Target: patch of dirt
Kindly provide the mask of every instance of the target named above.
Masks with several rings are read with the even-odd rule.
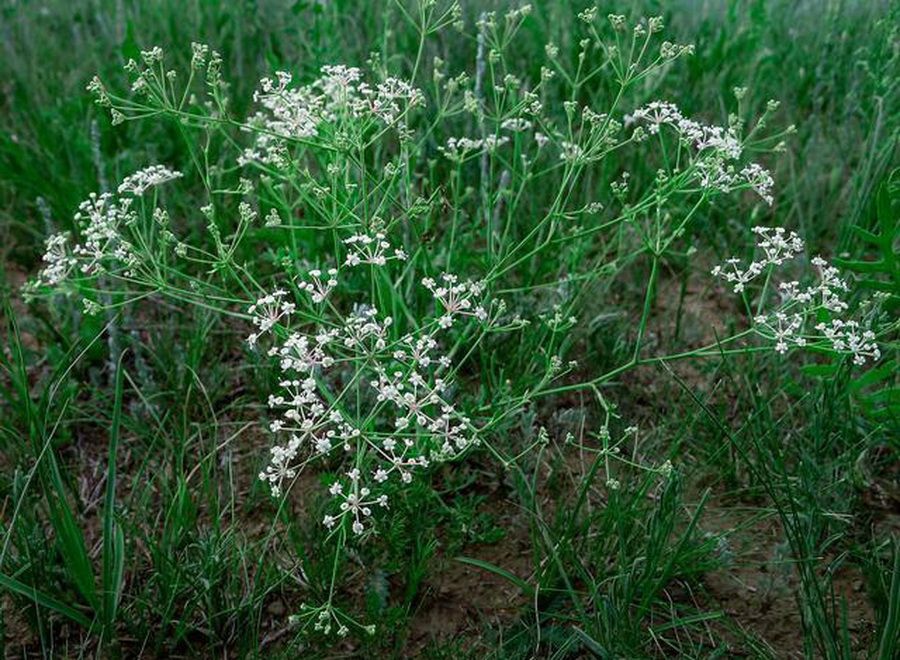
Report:
[[[693,269],[685,283],[676,277],[664,277],[659,280],[651,327],[655,332],[666,335],[676,346],[670,347],[677,350],[686,350],[712,344],[727,335],[728,331],[724,321],[734,312],[735,306],[732,296],[708,277],[705,270]],[[678,333],[672,331],[677,324]]]
[[[33,650],[36,646],[38,641],[32,630],[32,628],[25,619],[22,610],[16,606],[12,598],[4,592],[0,598],[0,631],[3,635],[0,639],[0,651],[5,659],[16,657],[23,658],[28,657],[29,650]]]
[[[706,271],[693,270],[685,282],[674,276],[660,278],[654,306],[645,339],[644,356],[675,354],[712,346],[731,334],[724,321],[734,314],[733,298],[703,275]],[[709,378],[703,367],[707,359],[697,360],[671,360],[670,365],[689,385],[700,387],[708,386]]]
[[[486,624],[503,624],[518,618],[527,602],[521,591],[507,580],[489,571],[445,557],[442,567],[427,580],[419,607],[413,615],[403,657],[417,657],[429,643],[468,637],[474,641],[474,637],[483,634]],[[527,580],[531,572],[531,555],[527,531],[520,522],[507,517],[498,519],[499,525],[508,533],[496,544],[466,547],[462,555],[490,563]],[[513,508],[511,503],[505,508],[502,502],[496,502],[496,508],[500,510]]]
[[[720,551],[730,559],[726,568],[703,575],[702,584],[707,601],[702,605],[709,610],[721,610],[748,636],[762,642],[780,658],[804,658],[804,638],[799,603],[801,584],[780,523],[772,516],[760,517],[750,508],[732,508],[709,509],[702,518],[701,529],[716,535],[726,535],[727,543]],[[844,566],[832,578],[836,606],[840,608],[841,599],[846,600],[848,629],[855,651],[863,652],[868,649],[875,630],[875,616],[866,596],[862,575],[855,568]],[[732,644],[732,652],[754,657],[753,649],[737,631],[719,624],[717,632]],[[821,558],[816,568],[825,566],[830,558]]]

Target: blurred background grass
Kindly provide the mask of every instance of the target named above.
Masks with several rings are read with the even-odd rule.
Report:
[[[113,85],[124,83],[121,65],[141,49],[160,44],[180,66],[188,62],[191,41],[205,42],[222,52],[236,103],[248,103],[259,77],[281,67],[305,77],[332,61],[362,66],[373,51],[396,54],[414,49],[415,38],[391,2],[309,1],[209,2],[161,0],[157,2],[7,2],[0,8],[0,110],[3,120],[0,149],[0,222],[4,248],[24,265],[33,264],[44,228],[36,199],[43,198],[63,226],[86,191],[150,161],[183,162],[178,142],[160,139],[143,127],[112,128],[83,88],[95,73]],[[673,2],[646,0],[620,7],[608,2],[599,11],[630,11],[631,16],[664,15],[669,39],[696,44],[696,55],[674,67],[659,89],[644,90],[648,98],[675,98],[687,113],[722,119],[733,106],[732,88],[746,85],[748,112],[759,115],[767,99],[778,99],[782,105],[777,121],[799,129],[786,154],[772,162],[778,191],[776,213],[781,224],[800,229],[816,250],[827,241],[847,250],[851,239],[846,227],[859,220],[869,195],[895,158],[899,62],[897,50],[898,3],[887,0],[744,0],[677,0]],[[566,28],[585,4],[561,0],[535,4],[535,13],[512,48],[521,55],[522,71],[536,77],[544,45],[550,41],[573,53],[577,47]],[[428,48],[449,63],[451,71],[473,69],[470,49],[452,29],[435,37]],[[466,2],[465,17],[470,26],[482,10],[509,6],[501,2]],[[403,73],[409,62],[395,56],[394,73]]]

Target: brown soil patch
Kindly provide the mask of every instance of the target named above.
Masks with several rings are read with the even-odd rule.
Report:
[[[424,585],[419,607],[413,615],[404,651],[404,657],[416,657],[430,643],[465,638],[464,646],[472,646],[488,625],[503,625],[519,617],[528,601],[519,589],[503,578],[489,571],[445,557],[441,566]],[[501,567],[526,581],[531,573],[531,560],[527,529],[518,521],[507,517],[497,521],[507,533],[498,543],[465,548],[461,554]]]
[[[769,648],[777,658],[804,658],[804,635],[799,604],[801,584],[780,523],[774,516],[759,517],[754,510],[731,507],[709,509],[704,516],[700,528],[710,533],[726,536],[727,544],[722,551],[734,557],[728,567],[705,574],[701,582],[709,602],[703,603],[707,609],[724,611],[734,625]],[[874,613],[866,597],[862,576],[855,568],[844,566],[832,577],[837,607],[843,598],[846,602],[849,634],[856,652],[863,653],[868,649],[875,630]],[[749,657],[755,657],[753,650],[737,631],[718,626],[718,632],[733,644],[733,651]],[[821,558],[817,567],[826,565],[828,558]]]

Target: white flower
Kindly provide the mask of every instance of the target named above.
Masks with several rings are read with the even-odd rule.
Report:
[[[767,204],[772,205],[774,199],[772,193],[774,181],[769,171],[756,163],[750,163],[740,171],[740,176]]]
[[[831,343],[834,350],[839,352],[852,354],[855,365],[864,365],[868,358],[876,362],[881,356],[881,352],[875,341],[875,334],[869,330],[863,330],[858,322],[854,320],[845,321],[840,319],[834,319],[829,323],[819,323],[816,327]]]
[[[368,264],[382,266],[392,259],[401,260],[406,260],[407,254],[401,249],[396,249],[391,252],[391,246],[383,232],[378,232],[373,236],[366,234],[354,234],[342,242],[349,248],[344,265],[353,267],[362,264]]]
[[[482,320],[486,320],[486,310],[478,303],[485,287],[484,282],[470,281],[460,281],[456,275],[449,273],[442,273],[439,284],[432,278],[423,278],[422,283],[433,295],[435,299],[443,309],[444,313],[439,319],[439,323],[442,328],[451,327],[454,316],[472,316]]]
[[[73,248],[73,253],[79,260],[81,273],[94,274],[105,271],[111,263],[125,264],[126,268],[126,276],[138,263],[138,258],[131,243],[123,233],[127,225],[135,221],[136,216],[131,209],[132,199],[128,198],[118,200],[110,192],[99,195],[92,193],[89,198],[80,204],[74,219],[82,225],[83,242]]]
[[[324,302],[330,293],[337,284],[337,269],[332,268],[327,271],[327,275],[324,277],[322,271],[316,269],[309,271],[311,282],[302,282],[298,285],[298,289],[307,291],[310,295],[313,302],[317,304]]]
[[[511,118],[504,120],[501,124],[501,129],[513,132],[522,132],[528,130],[532,127],[532,123],[530,121],[520,118]]]
[[[733,285],[734,292],[739,293],[745,290],[747,284],[764,272],[769,266],[779,266],[801,253],[805,247],[802,240],[794,231],[787,235],[785,229],[780,227],[768,227],[756,226],[751,230],[757,235],[756,248],[763,253],[763,259],[754,261],[744,268],[740,259],[733,257],[726,260],[724,266],[717,266],[712,269],[711,274],[717,277],[721,277]]]
[[[283,299],[287,294],[286,290],[279,289],[262,297],[248,307],[247,313],[251,315],[251,321],[259,330],[248,336],[247,341],[253,347],[261,335],[272,329],[275,325],[289,317],[296,309],[296,305]]]
[[[509,142],[509,136],[495,136],[491,135],[483,138],[452,137],[447,140],[445,147],[438,147],[438,149],[444,156],[453,161],[461,162],[470,154],[483,152],[492,152]]]
[[[578,144],[566,141],[560,141],[560,159],[566,162],[573,163],[581,162],[584,158],[584,149]]]
[[[797,314],[788,315],[782,312],[776,312],[769,316],[762,315],[755,317],[756,330],[775,341],[775,350],[780,354],[785,354],[788,350],[790,343],[799,347],[805,346],[807,342],[801,333],[804,321],[803,315]]]
[[[816,267],[819,274],[819,283],[805,292],[805,296],[809,299],[818,298],[824,308],[836,313],[844,312],[849,306],[841,297],[843,293],[849,291],[849,286],[840,276],[838,269],[827,262],[822,258],[818,256],[812,259],[811,263]]]
[[[393,322],[392,317],[386,317],[380,322],[377,317],[378,313],[374,308],[363,307],[357,309],[346,318],[342,329],[343,343],[345,347],[358,350],[365,354],[372,354],[382,350],[387,346],[387,333]]]
[[[769,204],[773,203],[772,189],[774,182],[770,173],[758,163],[749,163],[738,172],[726,163],[740,159],[743,152],[743,146],[738,137],[731,128],[708,125],[686,118],[674,104],[661,101],[654,101],[625,116],[625,125],[641,124],[652,135],[659,134],[663,126],[669,127],[684,142],[692,146],[697,153],[695,164],[697,171],[697,180],[703,188],[729,192],[740,187],[750,187]],[[634,137],[640,136],[638,127]]]
[[[46,264],[37,277],[38,282],[43,285],[56,286],[64,280],[77,263],[77,259],[70,255],[67,248],[69,237],[67,232],[50,235],[45,242],[45,252],[41,260]]]
[[[285,165],[289,161],[284,151],[290,140],[313,140],[320,137],[320,126],[344,121],[353,122],[353,126],[364,126],[369,122],[376,122],[402,129],[404,117],[410,108],[424,105],[424,94],[407,81],[390,77],[372,86],[364,81],[363,72],[358,68],[341,65],[327,65],[321,68],[321,76],[308,85],[292,87],[292,76],[286,72],[277,72],[274,79],[265,78],[260,81],[259,88],[254,94],[254,101],[262,107],[249,121],[250,125],[259,127],[254,146],[246,150],[240,160],[241,164],[257,161],[278,166]]]
[[[142,196],[149,188],[157,186],[178,178],[182,176],[180,172],[172,170],[162,165],[153,165],[140,170],[125,178],[118,188],[118,194],[131,194],[135,196]]]
[[[285,492],[285,480],[291,481],[308,461],[341,448],[357,458],[344,475],[327,489],[336,506],[322,522],[330,529],[345,522],[354,535],[364,534],[375,507],[388,507],[388,497],[377,491],[396,474],[400,484],[409,484],[417,471],[427,468],[432,462],[452,459],[478,440],[472,422],[457,410],[449,396],[451,357],[440,354],[435,323],[426,323],[397,339],[391,336],[393,321],[370,306],[358,305],[346,317],[331,306],[322,307],[322,314],[337,313],[339,321],[300,332],[293,329],[295,308],[285,300],[287,293],[282,288],[261,298],[248,310],[260,334],[280,323],[288,335],[267,352],[277,360],[283,376],[276,391],[268,396],[268,405],[273,415],[269,430],[289,437],[289,442],[273,446],[270,463],[260,475],[276,497]],[[484,286],[478,282],[460,282],[454,274],[443,274],[439,283],[427,278],[422,284],[435,296],[443,319],[460,316],[487,317],[479,302]],[[335,268],[326,275],[315,269],[299,288],[323,299],[340,280]],[[379,243],[384,238],[377,236],[349,241],[367,258],[387,247]],[[372,388],[371,393],[353,390],[360,387]]]
[[[761,249],[765,255],[764,265],[780,265],[804,251],[804,244],[801,238],[793,231],[786,235],[786,230],[781,227],[768,227],[756,226],[752,230],[757,236],[757,248]]]
[[[721,277],[733,285],[733,289],[735,293],[740,293],[744,291],[747,284],[757,277],[764,270],[764,264],[761,262],[751,262],[747,268],[741,268],[742,260],[735,258],[730,258],[725,261],[725,266],[717,266],[712,269],[711,274],[716,277]]]
[[[838,315],[848,309],[848,304],[842,297],[850,289],[836,268],[817,255],[811,261],[818,274],[818,283],[804,289],[796,279],[779,283],[777,289],[780,296],[780,305],[773,311],[756,315],[753,329],[764,337],[773,340],[776,352],[784,355],[791,346],[804,347],[812,336],[803,334],[804,324],[826,311]],[[723,266],[716,266],[711,273],[733,284],[735,292],[742,292],[748,283],[768,268],[767,282],[776,268],[780,267],[803,251],[804,243],[797,234],[778,227],[753,227],[757,238],[756,251],[762,253],[761,258],[744,268],[740,260],[735,258],[728,259]],[[861,365],[869,359],[878,360],[881,354],[872,331],[862,330],[858,321],[835,318],[828,323],[820,322],[815,327],[836,352],[852,354],[854,364]]]

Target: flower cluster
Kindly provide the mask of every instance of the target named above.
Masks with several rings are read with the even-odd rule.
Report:
[[[442,378],[435,378],[432,383],[413,367],[407,374],[399,370],[389,374],[380,369],[378,381],[372,383],[378,393],[378,401],[390,401],[397,409],[398,416],[395,420],[395,428],[399,431],[407,430],[413,423],[421,429],[426,429],[438,442],[439,448],[434,455],[452,457],[456,452],[464,450],[470,443],[468,432],[470,420],[456,411],[454,407],[446,401],[449,383]],[[392,469],[397,468],[405,482],[412,477],[402,469],[404,457],[393,454],[397,442],[392,441],[385,449],[391,452]],[[407,439],[405,449],[409,449],[411,445]],[[443,360],[439,359],[436,364],[441,365]],[[419,457],[420,464],[424,457]]]
[[[57,233],[47,239],[43,257],[44,267],[29,285],[30,290],[40,286],[58,286],[76,270],[85,276],[95,276],[113,272],[120,273],[126,277],[132,277],[141,260],[135,247],[131,229],[137,224],[138,216],[133,207],[134,197],[142,195],[149,189],[180,177],[180,173],[159,165],[153,165],[126,177],[118,188],[118,196],[111,193],[92,193],[79,206],[73,218],[80,229],[81,241],[69,248],[69,233]],[[153,217],[162,218],[166,215],[157,212]]]
[[[246,338],[251,347],[256,345],[259,338],[281,321],[292,314],[296,308],[295,304],[284,300],[287,293],[284,289],[279,289],[262,297],[248,307],[247,312],[251,317],[252,323],[257,328],[256,332],[252,333]]]
[[[685,117],[675,104],[662,101],[653,101],[624,117],[626,125],[636,124],[642,126],[651,135],[659,134],[663,126],[671,128],[683,143],[691,146],[699,156],[695,162],[697,182],[704,188],[727,192],[742,188],[750,188],[769,204],[773,203],[772,190],[774,183],[770,173],[758,163],[751,163],[738,170],[728,162],[740,160],[743,153],[743,144],[733,129],[705,124]]]
[[[433,278],[423,278],[422,285],[430,291],[443,310],[443,312],[438,321],[442,328],[449,328],[452,324],[455,316],[474,316],[480,321],[486,321],[487,313],[484,307],[477,303],[484,290],[483,282],[462,281],[455,275],[448,273],[443,273],[438,284]]]
[[[269,463],[258,476],[269,485],[273,496],[280,496],[309,460],[332,455],[339,450],[353,456],[352,467],[328,488],[335,505],[322,522],[330,529],[345,522],[354,533],[362,535],[373,512],[390,504],[386,484],[410,482],[415,471],[455,457],[477,441],[477,432],[470,419],[453,404],[452,358],[440,352],[439,334],[451,326],[456,316],[487,318],[479,301],[484,289],[481,283],[465,282],[450,274],[443,274],[440,285],[429,279],[424,283],[439,303],[439,318],[427,320],[403,336],[395,336],[393,319],[370,306],[358,305],[346,315],[331,308],[338,318],[304,332],[296,329],[296,303],[288,302],[284,289],[264,296],[248,309],[257,331],[250,336],[254,346],[261,335],[277,325],[283,329],[267,354],[278,361],[281,376],[278,391],[269,396],[268,405],[275,417],[268,428],[287,439],[272,449]],[[331,269],[325,282],[320,271],[309,272],[313,281],[297,287],[319,303],[340,281],[339,269]]]
[[[404,250],[400,248],[395,249],[391,253],[391,246],[383,232],[378,232],[373,236],[366,234],[355,234],[347,238],[343,242],[349,249],[346,257],[345,266],[356,266],[362,264],[384,266],[389,259],[406,260],[407,256]]]
[[[522,118],[509,118],[501,122],[501,129],[510,131],[511,132],[521,132],[526,131],[532,128],[532,122]]]
[[[319,304],[324,302],[338,283],[336,277],[338,273],[337,269],[331,267],[325,275],[320,269],[314,269],[309,271],[310,282],[302,282],[297,286],[302,290],[308,292],[313,302]]]
[[[383,494],[377,497],[368,499],[371,492],[368,487],[360,485],[361,472],[356,467],[345,474],[350,481],[350,486],[345,493],[344,485],[339,481],[334,482],[328,492],[340,502],[338,515],[326,514],[322,523],[329,529],[334,528],[344,516],[351,519],[351,530],[358,535],[365,531],[364,520],[372,516],[372,507],[376,505],[386,509],[388,505],[388,496]]]
[[[877,360],[881,357],[873,332],[861,329],[859,321],[837,318],[814,324],[815,333],[809,328],[821,314],[839,314],[847,311],[849,305],[843,297],[850,288],[837,269],[818,255],[810,261],[818,273],[817,281],[805,287],[795,280],[778,282],[779,304],[773,311],[755,314],[753,328],[756,333],[774,342],[775,351],[784,355],[791,346],[800,347],[815,345],[827,347],[836,352],[850,354],[855,364],[862,365],[869,359]],[[712,269],[712,274],[731,284],[735,293],[747,294],[747,285],[765,273],[765,282],[759,295],[760,309],[766,299],[769,284],[775,270],[804,252],[804,242],[797,234],[778,227],[753,227],[756,237],[756,257],[747,264],[735,257],[726,260],[725,264]]]
[[[877,362],[881,356],[880,350],[875,342],[875,334],[870,330],[863,330],[858,322],[854,320],[845,321],[840,319],[833,319],[828,323],[820,323],[815,326],[832,344],[835,350],[852,354],[854,364],[861,365],[865,364],[867,358]]]
[[[754,319],[758,330],[772,338],[775,342],[775,351],[782,355],[787,352],[790,344],[800,347],[806,346],[807,340],[800,334],[804,324],[804,317],[800,314],[787,314],[781,311],[777,311],[769,315],[759,315]]]
[[[131,194],[135,196],[142,196],[148,189],[165,183],[181,177],[182,173],[170,169],[162,165],[154,165],[143,169],[125,178],[118,188],[118,194]]]
[[[712,269],[712,274],[717,277],[721,277],[731,284],[735,293],[742,293],[745,289],[746,285],[763,273],[770,266],[779,266],[787,260],[792,258],[803,252],[804,246],[802,239],[794,232],[787,234],[784,228],[778,227],[773,228],[758,226],[751,229],[757,236],[756,248],[764,253],[760,259],[751,261],[748,265],[744,266],[742,260],[733,257],[726,260],[725,266],[717,266]]]
[[[69,273],[77,265],[77,259],[68,252],[69,236],[67,232],[50,235],[45,242],[45,251],[42,259],[45,265],[36,278],[36,284],[43,286],[56,286],[66,279]]]
[[[263,108],[250,119],[250,125],[255,128],[255,147],[247,149],[239,160],[243,164],[251,162],[279,163],[286,140],[310,140],[318,137],[323,126],[347,120],[350,126],[364,126],[371,122],[402,128],[404,117],[409,109],[424,105],[424,96],[421,91],[406,81],[391,77],[373,85],[363,81],[363,72],[358,68],[341,65],[329,65],[322,68],[320,77],[307,85],[292,87],[292,74],[285,72],[276,72],[275,79],[263,78],[253,100]]]
[[[577,144],[567,141],[560,141],[560,160],[571,163],[577,163],[582,161],[584,157],[584,148]]]
[[[358,306],[346,317],[342,341],[345,347],[354,350],[362,356],[371,356],[375,357],[386,348],[389,329],[393,322],[393,318],[389,316],[379,320],[377,308],[365,306]]]
[[[490,135],[483,138],[453,137],[448,139],[445,146],[438,147],[438,150],[447,158],[452,161],[461,162],[465,160],[467,156],[483,152],[492,152],[509,142],[510,138],[507,136],[498,136]]]
[[[129,268],[135,264],[137,259],[132,244],[126,238],[122,230],[124,226],[134,221],[136,217],[131,208],[132,199],[118,199],[108,192],[100,195],[93,193],[79,205],[79,209],[74,218],[82,227],[83,242],[74,247],[73,252],[79,259],[81,272],[88,275],[103,272],[106,267],[105,262],[110,259],[124,264]]]
[[[675,130],[677,134],[698,151],[711,150],[720,152],[732,160],[740,158],[742,151],[742,145],[732,130],[717,126],[706,125],[684,117],[678,107],[671,103],[662,101],[653,101],[642,107],[635,110],[632,114],[625,117],[626,124],[638,123],[646,126],[646,130],[652,135],[658,134],[662,126],[668,126]]]

